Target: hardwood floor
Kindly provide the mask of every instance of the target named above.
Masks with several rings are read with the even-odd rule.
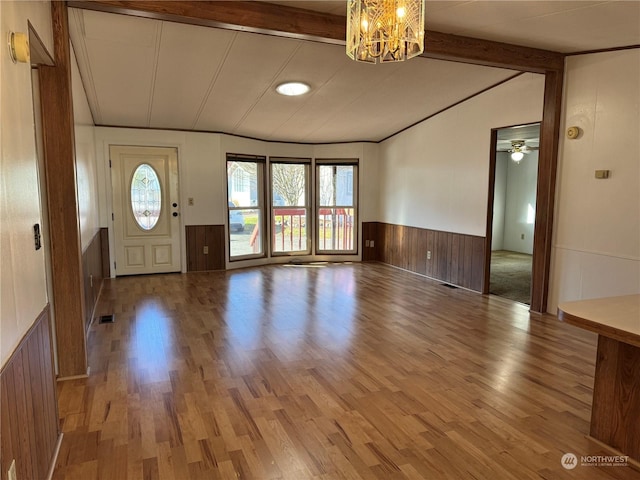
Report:
[[[525,306],[444,285],[378,263],[314,267],[272,266],[238,271],[129,277],[106,281],[97,315],[115,313],[115,324],[93,324],[89,336],[90,378],[59,383],[59,398],[64,436],[54,479],[490,479],[638,479],[640,474],[629,467],[578,467],[566,471],[559,461],[563,454],[594,455],[606,453],[588,439],[596,345],[596,335],[558,321],[555,317],[530,315]]]

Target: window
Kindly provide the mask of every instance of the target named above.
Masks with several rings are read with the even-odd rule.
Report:
[[[231,154],[227,154],[227,213],[229,261],[234,261],[291,255],[313,255],[357,254],[358,241],[358,159],[320,159],[271,157]]]
[[[130,197],[132,213],[139,227],[146,231],[152,230],[156,225],[160,216],[162,204],[162,193],[159,178],[152,166],[148,164],[141,164],[136,169],[132,177],[131,186],[131,193]]]
[[[265,157],[244,156],[228,154],[227,159],[228,216],[229,246],[229,255],[231,260],[241,259],[264,256],[265,249],[263,236],[264,226],[263,176]]]
[[[309,231],[308,227],[309,185],[309,175],[310,159],[292,159],[270,158],[271,182],[271,227],[272,231],[271,250],[274,254],[297,253],[310,253]]]
[[[317,233],[317,253],[357,253],[357,161],[317,160],[316,164],[317,202],[316,211]]]

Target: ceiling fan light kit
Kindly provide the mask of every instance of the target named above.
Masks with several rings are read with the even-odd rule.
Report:
[[[346,52],[349,57],[356,61],[371,63],[398,62],[406,60],[421,54],[424,49],[424,24],[425,0],[347,0],[347,33]]]
[[[515,151],[511,153],[511,159],[517,164],[521,163],[520,162],[524,157],[524,153],[520,151]]]

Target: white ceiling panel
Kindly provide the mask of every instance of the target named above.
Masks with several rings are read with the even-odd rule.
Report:
[[[307,109],[314,96],[325,87],[326,83],[334,77],[343,69],[350,67],[352,63],[344,53],[344,47],[310,42],[303,42],[269,88],[239,126],[239,129],[251,136],[264,135],[268,139],[286,139],[274,134],[278,129],[298,112]],[[295,81],[302,79],[311,86],[311,91],[307,94],[300,97],[284,97],[276,92],[275,88],[281,83],[288,81]]]
[[[542,1],[536,0],[504,1],[480,0],[441,5],[436,9],[431,8],[432,2],[426,2],[426,25],[427,29],[567,53],[632,45],[637,45],[640,41],[640,1],[598,1],[576,0]]]
[[[301,41],[277,37],[239,32],[223,67],[209,95],[208,99],[196,124],[197,130],[218,131],[243,134],[238,127],[264,94],[269,90],[274,81],[301,45]]]
[[[166,22],[163,22],[159,56],[151,112],[151,125],[157,128],[194,128],[198,114],[208,97],[209,89],[214,85],[218,74],[221,70],[227,54],[236,33],[231,31]]]
[[[417,58],[400,64],[369,65],[349,60],[341,46],[242,32],[223,30],[107,13],[70,9],[70,33],[95,124],[224,132],[269,140],[316,143],[366,140],[377,141],[493,85],[513,75],[514,71]],[[485,1],[433,1],[427,0],[427,29],[564,52],[572,52],[640,44],[640,1]],[[277,3],[340,15],[346,10],[345,1],[293,1]],[[299,98],[284,97],[275,93],[275,85],[286,80],[299,80],[311,85],[313,91]]]
[[[159,38],[161,22],[152,20],[106,14],[98,12],[83,11],[78,22],[73,24],[77,29],[71,28],[73,45],[82,44],[78,50],[85,52],[87,65],[79,65],[83,81],[87,81],[85,72],[91,71],[92,88],[97,94],[100,113],[99,123],[108,125],[149,126],[148,120],[151,92],[154,76],[157,45]]]

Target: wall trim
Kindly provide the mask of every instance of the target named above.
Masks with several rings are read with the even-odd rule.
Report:
[[[616,259],[632,261],[640,261],[640,257],[628,255],[623,255],[617,254],[610,252],[602,252],[586,249],[577,248],[560,245],[554,245],[553,248],[565,251],[582,253],[592,255],[602,256]]]
[[[58,438],[52,458],[50,463],[49,470],[47,474],[46,480],[51,480],[53,477],[62,442],[64,434],[63,432],[60,432]]]
[[[589,50],[570,53],[567,53],[564,55],[568,57],[573,56],[593,54],[613,52],[634,49],[640,49],[640,44],[635,44],[637,45],[632,45],[615,47],[599,49]]]

